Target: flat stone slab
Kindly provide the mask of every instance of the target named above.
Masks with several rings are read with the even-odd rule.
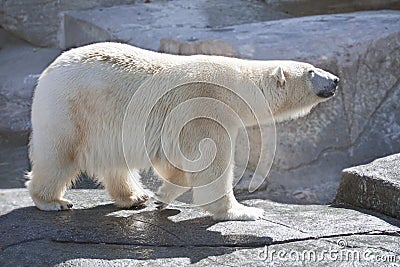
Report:
[[[120,210],[115,207],[103,190],[70,190],[65,196],[75,203],[75,210],[62,212],[42,212],[33,207],[27,191],[23,189],[7,189],[0,192],[0,266],[36,266],[40,265],[81,266],[85,265],[98,266],[122,265],[127,266],[145,265],[150,266],[181,266],[185,265],[206,266],[226,265],[231,266],[263,266],[267,264],[282,266],[289,262],[294,266],[310,263],[317,263],[335,267],[341,262],[358,266],[375,266],[383,256],[386,260],[385,263],[400,264],[400,221],[383,215],[366,211],[332,207],[324,205],[287,205],[259,199],[245,201],[247,205],[263,208],[266,212],[264,219],[251,222],[215,222],[206,214],[195,208],[178,208],[173,206],[163,211],[158,211],[151,205],[141,210]],[[328,256],[328,252],[338,255],[348,255],[340,260]]]
[[[343,170],[340,186],[336,196],[335,203],[345,203],[354,206],[376,211],[396,218],[400,218],[400,154],[396,154],[390,156],[378,159],[368,164],[354,167]]]

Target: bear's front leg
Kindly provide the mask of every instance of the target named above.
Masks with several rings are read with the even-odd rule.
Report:
[[[212,214],[213,218],[217,220],[256,220],[262,217],[263,210],[256,208],[244,206],[237,201],[234,196],[232,187],[235,140],[237,133],[237,125],[228,119],[224,122],[223,126],[210,119],[199,118],[185,125],[180,134],[180,141],[179,146],[183,155],[192,161],[184,161],[183,166],[193,191],[193,204],[200,207]],[[220,116],[223,116],[225,111],[222,110]],[[210,107],[215,113],[214,107]]]
[[[215,220],[239,220],[243,221],[250,220],[256,220],[262,218],[264,213],[264,210],[257,208],[245,206],[237,201],[233,193],[232,182],[233,175],[230,166],[223,175],[219,177],[214,177],[216,180],[210,181],[209,185],[197,186],[193,187],[193,196],[194,204],[198,205],[206,211],[211,213]],[[201,175],[208,175],[205,177],[197,177],[197,179],[205,180],[209,177],[213,177],[212,171],[212,167]]]

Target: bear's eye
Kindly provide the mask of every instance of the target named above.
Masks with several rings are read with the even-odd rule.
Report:
[[[307,72],[311,75],[314,74],[314,70],[310,70]]]

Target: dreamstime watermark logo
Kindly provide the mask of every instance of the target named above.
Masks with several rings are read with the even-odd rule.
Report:
[[[162,184],[156,183],[152,189],[155,198],[164,203],[169,203],[176,197],[190,189],[209,193],[207,198],[195,203],[197,205],[204,205],[218,200],[231,190],[235,145],[238,129],[253,125],[259,125],[261,145],[258,151],[260,154],[255,172],[248,188],[250,192],[255,191],[264,181],[271,167],[276,147],[276,130],[272,114],[263,91],[247,77],[237,70],[223,65],[207,62],[189,63],[162,70],[141,82],[139,88],[132,93],[131,100],[126,106],[122,132],[122,143],[125,160],[129,170],[152,168],[159,174]],[[250,137],[245,131],[246,137],[240,153],[247,156],[248,162],[251,150]],[[235,185],[244,174],[246,164],[241,169],[235,171]]]
[[[383,263],[396,263],[400,261],[400,256],[393,253],[384,253],[381,251],[370,248],[353,248],[348,245],[347,241],[343,239],[340,239],[336,241],[337,246],[326,249],[319,249],[317,248],[305,250],[288,249],[273,249],[266,246],[258,252],[257,258],[262,261],[269,262],[301,262],[305,263],[312,262],[322,262],[326,263],[331,262],[360,262]]]

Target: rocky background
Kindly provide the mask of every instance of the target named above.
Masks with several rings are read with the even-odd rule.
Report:
[[[307,117],[277,125],[277,151],[269,179],[258,195],[283,202],[296,203],[328,203],[332,201],[339,185],[341,170],[348,167],[369,162],[376,158],[400,152],[400,113],[398,106],[400,99],[400,2],[392,0],[338,1],[285,0],[281,1],[239,0],[235,1],[189,0],[151,1],[117,0],[110,1],[98,0],[79,1],[75,0],[21,0],[13,1],[1,0],[0,5],[0,105],[0,188],[23,187],[23,172],[29,169],[26,146],[30,129],[29,117],[32,94],[36,81],[42,71],[62,50],[94,42],[111,40],[129,43],[143,48],[175,54],[212,54],[254,59],[290,59],[308,62],[337,74],[341,78],[340,91],[334,99],[320,105]],[[257,162],[258,148],[257,129],[248,129],[254,146],[244,181],[235,189],[244,197],[248,196],[246,185]],[[244,163],[240,153],[242,144],[239,139],[237,150],[237,160],[239,165]]]

